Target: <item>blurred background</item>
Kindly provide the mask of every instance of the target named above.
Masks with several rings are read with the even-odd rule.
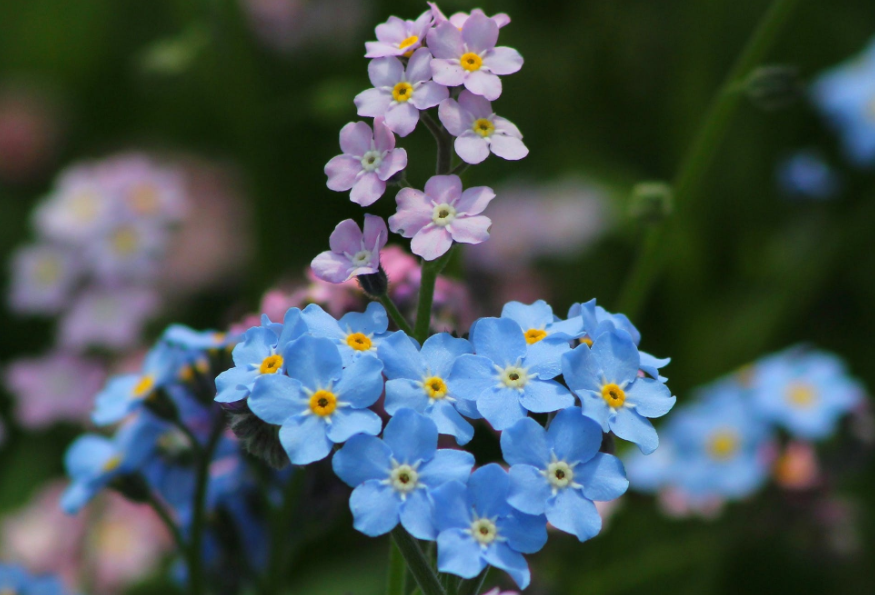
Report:
[[[55,194],[72,168],[132,168],[147,177],[169,175],[185,207],[172,222],[158,271],[149,277],[147,297],[130,295],[86,313],[27,316],[7,300],[0,309],[0,363],[5,381],[0,396],[0,560],[58,562],[70,550],[89,566],[90,580],[69,579],[88,592],[166,592],[167,540],[146,512],[137,528],[122,522],[125,503],[105,500],[87,528],[70,526],[71,546],[48,554],[47,525],[65,522],[54,509],[65,446],[81,429],[88,406],[57,416],[58,404],[27,413],[19,395],[52,389],[33,386],[35,375],[57,369],[54,392],[96,392],[107,366],[83,367],[112,353],[113,371],[151,342],[170,321],[219,330],[260,309],[265,291],[308,289],[305,269],[341,218],[360,218],[361,208],[325,187],[324,164],[338,152],[338,130],[356,115],[353,96],[370,86],[362,46],[389,14],[415,19],[426,3],[401,0],[157,0],[145,2],[99,0],[0,2],[0,252],[7,288],[23,266],[15,255],[46,233],[35,212]],[[492,158],[464,174],[465,185],[491,185],[499,195],[487,213],[494,221],[492,240],[456,256],[449,270],[478,300],[464,308],[471,315],[497,315],[504,301],[547,299],[561,316],[572,303],[592,299],[613,310],[648,224],[628,215],[631,190],[638,181],[671,179],[717,88],[769,3],[761,0],[442,1],[446,14],[475,7],[512,16],[499,41],[518,49],[527,61],[520,73],[507,77],[495,110],[518,125],[531,154],[519,163]],[[770,352],[802,341],[838,353],[866,387],[875,386],[875,240],[875,171],[846,150],[839,135],[804,92],[819,75],[864,50],[875,31],[875,14],[866,0],[800,3],[766,63],[793,67],[803,88],[796,101],[746,101],[741,107],[699,193],[675,212],[664,240],[664,269],[635,323],[642,332],[644,350],[673,359],[666,372],[681,403],[691,390]],[[630,495],[621,500],[602,535],[584,545],[562,533],[532,559],[535,593],[865,593],[875,588],[875,476],[871,458],[845,472],[826,497],[766,490],[710,519],[666,517],[650,497]],[[381,593],[387,542],[356,535],[342,506],[290,568],[294,593]],[[423,128],[398,143],[409,151],[408,179],[419,188],[433,171],[434,142]],[[813,189],[786,172],[800,155],[813,157],[820,174]],[[113,327],[98,340],[81,339],[83,315]],[[370,210],[387,218],[395,211],[391,191]],[[141,279],[122,283],[126,291],[146,290]],[[75,363],[45,363],[47,357],[77,358]],[[854,457],[837,446],[831,461]],[[121,337],[113,333],[127,323],[136,326]],[[117,552],[136,552],[113,562]]]

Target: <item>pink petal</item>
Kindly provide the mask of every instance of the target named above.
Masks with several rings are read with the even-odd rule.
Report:
[[[413,53],[408,62],[406,73],[406,80],[413,84],[431,79],[432,74],[430,64],[433,58],[431,52],[426,48],[419,48]]]
[[[419,110],[425,110],[433,107],[449,97],[449,92],[446,86],[441,85],[432,81],[428,81],[419,85],[415,90],[412,97],[409,102]]]
[[[434,175],[426,182],[424,190],[426,197],[437,204],[452,204],[459,199],[462,193],[462,182],[458,175]]]
[[[404,78],[404,68],[400,60],[394,57],[384,57],[372,60],[368,66],[369,78],[374,87],[392,87]]]
[[[458,102],[453,99],[447,99],[440,104],[438,114],[440,120],[449,133],[454,136],[459,136],[465,131],[470,130],[473,124],[473,117],[468,113],[462,109]]]
[[[413,238],[411,242],[411,251],[424,259],[429,261],[437,259],[448,251],[452,244],[452,239],[450,234],[446,228],[430,225],[420,230]]]
[[[458,101],[462,108],[471,114],[472,118],[472,125],[474,119],[485,118],[490,118],[493,114],[491,103],[484,97],[475,94],[467,90],[465,90],[460,93]]]
[[[435,2],[426,2],[430,7],[432,14],[436,24],[438,24],[447,20],[447,18],[444,14],[439,8]]]
[[[499,28],[502,28],[511,22],[510,16],[505,13],[499,13],[492,16],[492,19],[496,24]]]
[[[462,68],[460,64],[451,62],[447,60],[435,59],[431,63],[432,74],[434,82],[443,85],[452,87],[462,85],[465,81],[465,77],[466,71]]]
[[[464,52],[464,47],[461,32],[449,22],[444,22],[439,24],[429,32],[427,38],[428,46],[435,58],[442,59],[458,59]]]
[[[311,268],[316,277],[327,282],[339,284],[349,279],[352,266],[350,261],[343,256],[328,251],[321,253],[311,261]]]
[[[391,56],[400,56],[408,50],[402,50],[391,44],[377,41],[379,42],[366,42],[366,51],[365,58],[379,58]]]
[[[352,188],[356,180],[356,176],[362,169],[360,160],[348,155],[340,155],[331,159],[326,165],[324,169],[325,174],[328,176],[327,187],[334,191],[346,191]]]
[[[497,47],[483,55],[483,66],[495,74],[500,75],[507,75],[512,74],[520,70],[524,62],[522,57],[517,50],[509,47]]]
[[[389,218],[389,227],[392,232],[397,233],[405,237],[411,237],[421,230],[424,226],[431,222],[433,208],[423,192],[410,188],[404,188],[395,196],[398,207],[397,213]]]
[[[365,248],[372,251],[378,251],[386,245],[388,237],[388,230],[385,222],[383,218],[375,215],[365,214],[364,219],[364,226],[363,240]]]
[[[434,21],[433,13],[429,10],[426,10],[415,20],[411,29],[411,32],[420,38],[420,43],[424,42],[426,34],[431,27]]]
[[[483,186],[470,188],[464,191],[456,206],[458,212],[468,215],[477,215],[483,212],[492,199],[495,198],[495,193],[491,188]]]
[[[390,105],[386,112],[385,121],[387,126],[401,137],[405,137],[411,133],[415,128],[419,120],[419,112],[415,106],[409,101]]]
[[[339,222],[330,236],[329,243],[332,252],[338,254],[348,253],[354,254],[361,250],[362,232],[357,223],[352,218]]]
[[[363,122],[350,122],[341,129],[340,136],[340,146],[345,154],[360,158],[364,155],[364,153],[370,150],[373,136],[370,126]]]
[[[471,72],[465,77],[465,87],[474,94],[482,96],[491,101],[493,101],[500,97],[502,90],[501,80],[493,74],[487,73],[482,69],[477,71]]]
[[[467,47],[468,51],[474,52],[479,54],[487,50],[494,48],[497,41],[499,32],[497,24],[481,12],[472,12],[471,16],[466,20],[461,32],[462,38]]]
[[[527,148],[519,138],[502,134],[493,134],[491,138],[491,150],[497,156],[507,160],[518,160],[527,156],[529,152]]]
[[[380,179],[375,172],[367,172],[356,181],[353,187],[349,198],[354,202],[364,207],[371,205],[382,196],[386,188],[386,183]]]
[[[383,117],[376,117],[374,120],[374,140],[376,149],[382,152],[394,149],[395,145],[395,137],[391,130],[385,125],[385,121]]]
[[[468,244],[479,244],[489,238],[489,228],[491,225],[491,220],[485,216],[474,216],[472,217],[464,217],[456,219],[446,228],[456,242]]]
[[[504,134],[508,136],[512,136],[518,138],[522,138],[522,134],[519,130],[513,123],[506,119],[501,117],[495,116],[492,121],[495,126],[495,134]]]
[[[454,147],[456,152],[463,161],[470,164],[478,164],[484,161],[489,155],[489,144],[484,138],[474,133],[459,135],[454,142]]]
[[[354,102],[357,108],[357,113],[359,116],[372,117],[383,116],[385,112],[392,100],[391,93],[380,89],[372,88],[364,91],[360,93],[355,97]]]
[[[469,17],[468,13],[459,12],[452,15],[448,19],[456,28],[461,30]]]
[[[382,42],[387,43],[397,44],[402,41],[407,37],[407,23],[403,20],[395,16],[390,16],[385,23],[379,24],[375,29],[377,39]]]
[[[408,161],[408,157],[405,149],[399,148],[388,152],[380,165],[376,171],[379,178],[384,181],[388,180],[390,177],[403,170],[407,165]]]

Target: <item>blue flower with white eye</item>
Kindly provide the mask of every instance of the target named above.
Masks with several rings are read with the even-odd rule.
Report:
[[[562,357],[563,376],[567,384],[580,397],[582,414],[598,422],[605,432],[611,431],[619,437],[634,443],[647,455],[658,447],[658,434],[648,419],[665,415],[677,401],[666,386],[657,380],[639,377],[640,361],[639,352],[626,331],[613,330],[597,336],[591,348],[582,344]]]
[[[262,321],[262,326],[249,328],[244,334],[243,340],[235,346],[232,355],[235,367],[221,373],[216,379],[217,396],[215,400],[220,403],[231,403],[239,401],[249,396],[256,382],[260,378],[281,373],[284,368],[283,350],[287,344],[305,334],[308,329],[301,312],[297,307],[287,310],[282,324],[273,323],[265,316]]]
[[[547,520],[558,529],[573,534],[582,542],[593,537],[601,530],[601,518],[593,502],[614,500],[625,492],[629,484],[620,460],[615,456],[599,452],[603,434],[597,423],[581,414],[579,408],[571,408],[558,412],[547,430],[531,418],[522,419],[501,434],[501,446],[505,461],[512,466],[509,473],[511,482],[508,503],[519,511],[534,515],[546,514]]]
[[[53,576],[32,576],[19,566],[0,563],[0,593],[7,595],[64,595],[67,591],[60,580]]]
[[[474,464],[474,456],[461,450],[437,449],[438,429],[432,420],[410,409],[402,409],[387,423],[382,440],[375,437],[361,434],[354,436],[334,455],[332,463],[335,473],[354,489],[350,501],[356,529],[372,537],[390,532],[399,522],[410,534],[419,539],[433,540],[437,535],[433,520],[433,505],[431,491],[449,481],[466,482]]]
[[[180,351],[160,341],[146,356],[141,373],[117,376],[109,380],[105,388],[97,395],[91,420],[99,426],[115,423],[145,406],[149,400],[155,397],[157,391],[164,388],[176,379],[180,362]]]
[[[142,413],[120,428],[114,437],[108,438],[94,434],[86,434],[78,438],[68,449],[65,455],[65,468],[72,481],[62,496],[61,506],[65,512],[72,514],[78,511],[102,489],[112,481],[118,477],[139,471],[148,460],[154,450],[156,442],[167,426],[146,412]]]
[[[448,382],[449,391],[460,398],[476,401],[477,410],[497,430],[504,430],[527,415],[527,410],[538,413],[551,412],[573,406],[574,397],[564,386],[552,379],[561,372],[560,363],[549,350],[530,351],[520,325],[508,318],[483,318],[476,322],[471,335],[476,355],[461,355],[454,364]]]
[[[435,508],[434,520],[437,530],[438,570],[465,578],[474,578],[488,565],[505,570],[522,590],[530,583],[530,572],[523,554],[538,552],[547,542],[546,517],[520,513],[507,502],[511,487],[510,477],[499,465],[492,463],[479,468],[469,477],[467,485],[458,481],[449,481],[432,492]]]
[[[378,435],[383,424],[377,414],[367,408],[375,403],[383,391],[383,363],[370,355],[358,357],[345,369],[339,349],[330,339],[305,335],[286,346],[284,351],[285,373],[261,377],[254,387],[248,401],[251,412],[267,423],[280,426],[279,439],[293,464],[303,465],[326,458],[335,444],[344,442],[357,433]]]
[[[386,385],[385,410],[391,416],[406,408],[422,413],[434,421],[440,433],[455,436],[458,444],[466,444],[474,436],[474,429],[460,414],[473,418],[481,417],[471,401],[461,400],[449,388],[452,366],[460,355],[473,353],[473,348],[468,340],[453,337],[446,333],[440,333],[427,338],[420,351],[412,339],[402,332],[395,332],[379,345],[378,353],[385,366],[384,373],[387,379]]]
[[[568,320],[561,321],[555,316],[551,307],[542,299],[528,305],[516,301],[508,302],[502,309],[501,318],[513,320],[520,326],[526,342],[529,346],[529,354],[542,350],[549,352],[549,356],[558,360],[563,353],[570,351],[570,342],[583,336],[582,319],[578,316],[572,317]]]
[[[817,440],[829,437],[834,431],[839,419],[863,401],[864,390],[856,380],[849,376],[843,363],[837,356],[817,351],[807,351],[797,348],[767,358],[755,366],[751,392],[753,403],[758,414],[768,421],[782,426],[796,437],[808,440]]]
[[[307,305],[302,314],[312,336],[328,338],[337,345],[343,358],[344,365],[348,366],[355,359],[363,355],[376,356],[379,343],[387,336],[388,316],[383,306],[376,302],[370,302],[364,313],[350,312],[337,320],[316,304]]]

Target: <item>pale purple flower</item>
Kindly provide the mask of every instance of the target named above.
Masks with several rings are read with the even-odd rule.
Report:
[[[147,156],[137,153],[127,153],[94,164],[94,173],[101,186],[115,201],[114,207],[121,217],[142,220],[155,220],[163,222],[177,222],[183,218],[187,209],[187,193],[182,172],[176,169],[158,166]]]
[[[116,349],[126,348],[136,344],[139,339],[144,324],[158,310],[159,302],[156,295],[148,289],[133,287],[129,288],[107,289],[96,288],[81,294],[61,321],[59,331],[60,345],[76,349],[92,346],[100,346]]]
[[[12,279],[9,296],[10,308],[17,312],[29,313],[54,314],[64,309],[68,302],[70,294],[81,270],[81,264],[72,251],[57,246],[47,245],[32,245],[17,250],[12,258]]]
[[[66,170],[61,174],[53,192],[34,212],[34,222],[38,232],[51,240],[81,244],[90,240],[108,226],[113,216],[113,205],[114,199],[98,181],[90,166],[78,165]]]
[[[414,21],[405,20],[392,16],[384,23],[377,26],[375,31],[378,41],[374,42],[366,42],[366,58],[379,58],[389,56],[411,56],[414,51],[423,45],[433,21],[432,11],[426,11]]]
[[[427,2],[431,9],[435,25],[448,21],[457,28],[461,30],[469,16],[478,15],[486,15],[481,9],[473,9],[470,15],[464,12],[458,12],[452,15],[448,19],[434,2]],[[511,22],[510,16],[502,12],[490,17],[500,29]]]
[[[152,222],[130,219],[118,222],[87,246],[86,255],[95,278],[107,283],[135,280],[149,280],[154,278],[165,252],[168,241],[169,227]]]
[[[348,219],[340,222],[330,236],[330,251],[323,252],[313,259],[311,266],[314,273],[318,278],[331,283],[342,283],[356,276],[377,273],[380,265],[380,251],[387,243],[388,233],[385,221],[381,217],[366,214],[362,231],[354,220]]]
[[[450,96],[447,88],[432,81],[431,64],[432,56],[427,48],[419,48],[410,58],[406,68],[398,58],[392,57],[378,58],[370,62],[368,68],[370,80],[374,88],[366,90],[356,96],[355,101],[360,116],[375,117],[384,116],[386,126],[400,136],[405,137],[413,131],[419,120],[419,111],[434,107]]]
[[[3,373],[4,383],[9,392],[16,397],[16,417],[23,426],[30,428],[43,428],[59,421],[81,422],[87,420],[93,404],[94,396],[102,387],[106,378],[106,371],[97,361],[58,351],[38,358],[23,358],[11,362]]]
[[[438,175],[430,178],[426,184],[424,192],[410,188],[403,188],[395,198],[399,209],[389,220],[390,230],[411,239],[411,251],[427,260],[434,260],[448,251],[454,241],[469,244],[478,244],[488,239],[491,220],[481,214],[495,195],[491,188],[480,186],[462,191],[462,182],[457,175]]]
[[[346,191],[351,189],[350,200],[362,206],[369,206],[382,196],[386,188],[386,181],[395,174],[403,170],[407,164],[407,152],[402,148],[396,149],[394,134],[385,124],[382,116],[374,119],[374,130],[364,122],[347,123],[340,132],[340,144],[343,154],[332,158],[323,169],[328,177],[327,185],[329,189],[336,191]]]
[[[491,103],[485,98],[466,90],[461,92],[457,101],[451,98],[443,101],[439,108],[439,117],[448,132],[456,138],[454,145],[456,152],[467,164],[478,164],[485,160],[490,152],[504,159],[517,160],[524,158],[529,151],[522,141],[522,135],[516,126],[509,121],[496,115],[492,110]]]
[[[428,33],[428,45],[435,58],[431,63],[434,82],[448,86],[464,85],[472,93],[485,97],[491,101],[496,99],[501,95],[502,87],[501,81],[497,75],[507,75],[517,72],[522,67],[523,59],[515,49],[507,47],[495,47],[498,37],[498,25],[491,19],[481,13],[471,15],[465,22],[461,31],[448,21],[441,23]]]

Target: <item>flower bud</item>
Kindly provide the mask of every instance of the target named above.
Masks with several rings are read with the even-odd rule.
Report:
[[[386,295],[388,288],[388,281],[387,276],[382,266],[380,266],[377,273],[362,275],[356,277],[361,288],[369,297],[378,298]]]
[[[763,110],[772,111],[786,107],[794,103],[802,96],[804,89],[799,77],[798,69],[791,66],[772,65],[757,68],[749,75],[744,83],[744,91],[752,103]]]
[[[643,182],[636,185],[633,189],[629,209],[630,216],[645,223],[652,224],[660,222],[667,218],[673,210],[673,190],[669,185],[663,182]]]
[[[274,469],[281,469],[289,465],[289,459],[279,439],[280,426],[276,426],[265,422],[253,414],[244,400],[236,403],[223,404],[223,408],[227,414],[230,428],[240,441],[241,446],[252,455],[263,460]]]

